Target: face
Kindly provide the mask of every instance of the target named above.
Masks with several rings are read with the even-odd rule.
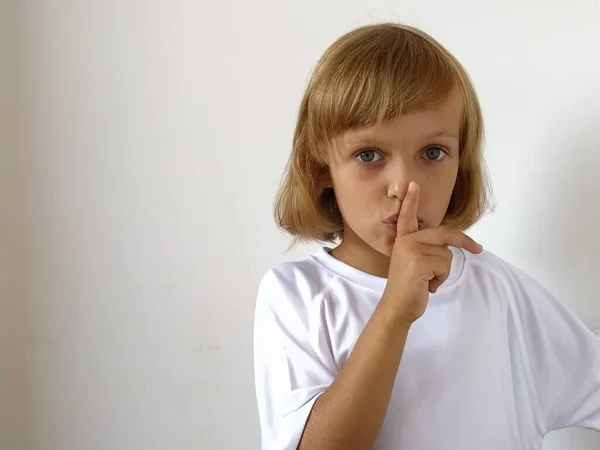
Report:
[[[386,258],[391,255],[396,233],[395,222],[410,181],[416,181],[420,187],[420,201],[417,215],[420,229],[439,226],[445,216],[457,177],[459,162],[459,132],[462,107],[459,95],[454,95],[444,102],[426,109],[403,115],[383,125],[346,131],[332,139],[329,160],[330,178],[328,182],[333,189],[344,221],[344,239],[338,248],[353,253],[377,252]]]

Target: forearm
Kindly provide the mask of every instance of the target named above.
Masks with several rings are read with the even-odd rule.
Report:
[[[299,446],[299,450],[310,450],[325,449],[364,450],[371,449],[383,422],[410,326],[408,323],[397,320],[387,310],[386,302],[382,299],[358,340],[348,360],[334,381],[315,403],[309,417]]]

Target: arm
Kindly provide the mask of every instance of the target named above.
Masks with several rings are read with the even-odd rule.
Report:
[[[575,314],[532,277],[510,265],[513,272],[512,283],[518,294],[511,308],[518,322],[514,338],[516,347],[521,349],[525,356],[523,369],[528,378],[530,390],[533,395],[538,419],[544,435],[550,431],[567,427],[576,426],[600,430],[600,338],[587,328]]]
[[[298,448],[302,450],[315,450],[319,449],[336,450],[368,449],[372,447],[383,422],[410,326],[409,322],[394,319],[395,315],[387,311],[388,304],[383,298],[358,340],[348,360],[332,384],[316,401],[310,414]]]

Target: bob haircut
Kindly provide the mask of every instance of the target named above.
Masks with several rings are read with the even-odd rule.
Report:
[[[332,242],[343,237],[343,222],[332,188],[324,188],[323,178],[328,174],[328,152],[331,139],[338,134],[350,129],[381,124],[404,114],[419,110],[444,100],[455,90],[461,95],[463,109],[460,128],[459,165],[457,179],[442,225],[465,230],[478,221],[488,210],[490,190],[483,157],[483,120],[478,98],[468,75],[457,59],[431,36],[417,28],[393,23],[384,23],[360,27],[341,36],[327,49],[315,67],[301,102],[293,140],[293,147],[275,203],[275,218],[279,227],[292,235],[295,243],[302,241]]]

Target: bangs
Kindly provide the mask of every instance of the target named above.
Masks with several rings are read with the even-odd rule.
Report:
[[[322,142],[327,142],[336,134],[352,128],[376,125],[413,111],[421,109],[446,99],[452,91],[462,86],[460,72],[454,63],[452,56],[431,38],[418,30],[383,25],[377,28],[365,28],[350,35],[343,36],[334,43],[323,56],[316,69],[308,89],[312,94],[307,98],[306,111],[310,123],[306,124],[313,136]],[[320,147],[319,156],[325,157],[324,148]]]

